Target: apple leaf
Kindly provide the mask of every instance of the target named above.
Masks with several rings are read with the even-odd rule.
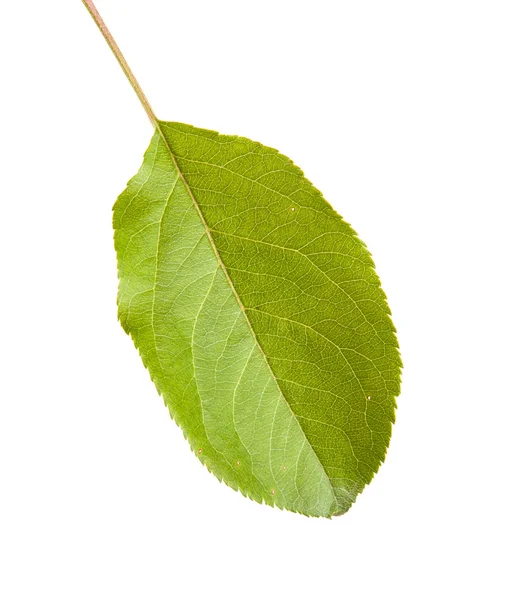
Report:
[[[182,124],[159,121],[140,170],[117,200],[114,209],[115,244],[119,271],[119,318],[126,332],[130,334],[160,394],[200,460],[221,480],[252,499],[307,515],[328,517],[346,512],[385,458],[395,412],[395,398],[399,394],[401,365],[394,325],[369,252],[351,229],[288,158],[268,147],[241,137],[228,136]]]

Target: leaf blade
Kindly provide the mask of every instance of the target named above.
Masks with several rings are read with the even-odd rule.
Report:
[[[140,172],[117,201],[114,213],[115,241],[120,272],[120,321],[132,336],[157,387],[203,462],[220,478],[252,498],[311,515],[328,516],[346,511],[362,488],[370,480],[384,456],[394,415],[394,396],[387,399],[389,412],[372,431],[367,420],[377,416],[357,375],[346,367],[346,375],[331,382],[343,386],[345,377],[358,383],[362,411],[349,407],[345,424],[327,414],[327,402],[343,396],[315,383],[314,370],[327,359],[325,345],[331,342],[328,332],[315,330],[305,317],[314,312],[303,296],[303,316],[286,313],[295,284],[297,297],[303,280],[305,289],[316,289],[315,302],[328,302],[333,284],[354,303],[353,312],[359,313],[353,287],[327,283],[326,256],[305,267],[305,253],[290,247],[295,229],[311,232],[304,247],[316,250],[313,222],[323,234],[334,235],[353,245],[361,270],[366,266],[383,305],[380,318],[388,324],[389,346],[399,385],[399,359],[394,331],[370,256],[345,223],[341,234],[341,220],[287,157],[254,142],[178,124],[160,123]],[[365,470],[350,435],[364,420],[371,434],[371,447],[361,454],[374,460]],[[307,376],[286,366],[291,357],[309,366]],[[175,287],[188,299],[184,304],[172,299]],[[354,344],[369,334],[350,329]],[[292,274],[276,287],[285,267],[293,267]],[[181,331],[177,323],[193,323],[193,331]],[[373,453],[374,435],[386,441]],[[280,343],[275,357],[276,332],[289,343]],[[188,396],[188,411],[181,408],[184,396]],[[313,363],[304,352],[319,354]],[[173,391],[182,385],[182,398]],[[164,359],[158,345],[165,345]],[[305,339],[302,349],[295,341]],[[194,379],[196,393],[189,387]],[[202,418],[205,435],[200,435]],[[265,281],[275,282],[266,288]]]

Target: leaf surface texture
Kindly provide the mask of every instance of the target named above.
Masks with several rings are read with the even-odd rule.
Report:
[[[385,457],[394,418],[395,398],[399,393],[401,361],[389,310],[369,252],[357,236],[290,160],[276,151],[245,138],[221,135],[184,124],[159,122],[141,168],[114,205],[114,225],[120,284],[118,300],[120,322],[132,337],[157,388],[200,460],[220,479],[252,499],[308,515],[327,517],[345,512],[372,477]]]

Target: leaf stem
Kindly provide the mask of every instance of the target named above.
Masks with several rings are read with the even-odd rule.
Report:
[[[159,129],[158,120],[150,104],[127,62],[109,30],[94,4],[92,0],[81,0],[92,17],[117,60],[146,112],[152,124],[155,128]]]

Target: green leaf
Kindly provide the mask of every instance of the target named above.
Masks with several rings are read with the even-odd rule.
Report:
[[[228,136],[182,124],[159,122],[140,171],[130,182],[114,206],[115,243],[119,272],[119,318],[126,332],[131,335],[158,390],[198,457],[216,477],[254,500],[309,515],[327,517],[346,512],[384,460],[394,419],[395,398],[399,393],[401,363],[394,327],[370,254],[351,229],[289,159],[270,148],[241,137]]]

